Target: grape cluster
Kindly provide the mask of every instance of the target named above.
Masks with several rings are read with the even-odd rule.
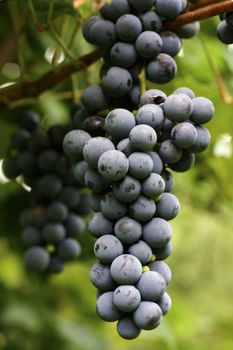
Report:
[[[93,137],[83,130],[74,130],[68,133],[64,139],[64,151],[76,164],[74,168],[77,178],[93,191],[91,205],[95,213],[89,220],[88,230],[95,239],[94,252],[99,261],[93,267],[90,274],[91,281],[97,289],[97,313],[103,320],[111,322],[118,321],[117,328],[118,332],[123,338],[130,339],[136,338],[142,329],[149,330],[157,327],[171,306],[171,300],[165,288],[171,279],[171,272],[164,260],[170,255],[172,248],[171,240],[172,228],[169,222],[178,215],[180,208],[179,200],[171,193],[173,186],[173,178],[167,167],[177,171],[187,171],[194,163],[194,152],[201,152],[206,148],[210,140],[209,132],[200,125],[212,119],[214,108],[210,100],[202,97],[195,97],[193,91],[187,88],[179,88],[168,97],[161,90],[147,90],[140,99],[140,107],[135,116],[126,109],[118,108],[111,111],[105,119],[106,136]]]
[[[221,20],[217,27],[217,35],[221,42],[228,45],[233,44],[233,12],[228,12],[226,13],[225,13],[220,16],[220,20]]]
[[[63,263],[76,258],[80,255],[81,249],[79,244],[76,240],[84,229],[84,223],[81,216],[87,215],[90,210],[89,198],[86,194],[82,194],[68,159],[64,153],[63,148],[63,139],[69,128],[62,125],[51,126],[47,132],[42,129],[38,118],[35,113],[29,112],[24,114],[19,128],[12,136],[7,158],[4,161],[4,171],[6,176],[10,179],[20,179],[20,181],[30,187],[29,202],[29,208],[22,213],[20,221],[23,228],[22,239],[27,248],[25,256],[25,262],[27,267],[38,272],[45,271],[51,273],[60,272],[63,268]]]
[[[100,16],[92,16],[85,24],[83,28],[83,35],[86,40],[100,48],[104,51],[104,63],[100,72],[101,80],[101,84],[89,86],[85,89],[81,99],[82,107],[82,112],[78,113],[77,119],[80,120],[85,113],[96,113],[110,106],[125,108],[131,110],[138,108],[140,95],[139,80],[140,72],[145,69],[147,80],[160,84],[164,84],[172,80],[176,73],[177,67],[174,58],[179,52],[182,46],[181,38],[190,38],[196,34],[199,29],[199,24],[195,23],[189,24],[172,31],[164,29],[164,24],[166,20],[174,19],[187,8],[187,0],[146,0],[142,1],[134,0],[114,0],[109,4],[107,4],[100,9]]]

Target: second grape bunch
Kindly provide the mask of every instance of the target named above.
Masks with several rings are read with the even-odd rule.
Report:
[[[173,186],[173,178],[168,169],[183,172],[191,168],[195,160],[195,154],[204,151],[210,142],[210,135],[207,129],[201,125],[212,119],[214,107],[211,101],[203,97],[195,97],[193,91],[187,88],[178,88],[168,98],[164,92],[155,89],[146,91],[141,97],[139,110],[134,114],[123,108],[112,110],[105,119],[106,137],[93,137],[84,130],[74,130],[68,133],[64,139],[64,150],[74,163],[74,174],[81,184],[88,186],[92,191],[91,205],[95,213],[89,220],[89,232],[97,239],[94,248],[95,255],[99,261],[93,266],[90,274],[91,280],[97,289],[97,313],[103,320],[111,322],[117,321],[117,332],[125,339],[137,338],[142,329],[148,330],[156,328],[170,309],[171,300],[165,288],[171,279],[171,272],[164,260],[170,255],[172,248],[171,242],[172,228],[169,222],[178,215],[180,208],[179,200],[171,193]]]

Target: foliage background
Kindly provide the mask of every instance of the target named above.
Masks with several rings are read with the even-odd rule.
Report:
[[[168,93],[180,86],[187,86],[193,89],[197,95],[205,96],[213,100],[216,108],[215,118],[208,125],[212,135],[212,144],[208,151],[198,157],[195,168],[185,174],[176,174],[175,193],[181,201],[182,211],[173,223],[174,237],[173,235],[174,251],[168,262],[173,272],[173,281],[168,288],[173,300],[173,308],[158,330],[148,332],[144,331],[138,339],[133,341],[124,341],[116,334],[115,325],[100,321],[95,314],[95,290],[89,280],[89,270],[94,261],[91,255],[93,241],[89,240],[85,248],[86,254],[81,260],[68,266],[62,274],[48,279],[38,277],[25,271],[22,259],[23,249],[20,239],[21,232],[18,223],[18,215],[26,203],[28,194],[16,183],[6,183],[1,179],[0,194],[0,349],[13,350],[45,350],[49,349],[76,350],[138,350],[144,348],[170,350],[206,350],[209,346],[213,350],[232,350],[233,346],[233,272],[233,233],[233,197],[232,174],[233,166],[231,137],[233,132],[232,113],[232,105],[228,105],[221,99],[214,75],[207,58],[203,44],[203,36],[208,49],[210,58],[219,69],[229,93],[233,96],[233,70],[232,49],[220,43],[215,37],[215,28],[218,21],[216,17],[201,24],[201,34],[189,41],[184,41],[182,54],[177,58],[178,72],[176,79],[162,88]],[[62,53],[60,45],[51,32],[51,28],[55,30],[64,45],[70,47],[70,51],[77,57],[92,50],[91,46],[84,42],[80,34],[81,22],[97,9],[98,1],[56,1],[48,24],[49,1],[33,1],[36,11],[33,16],[28,5],[30,1],[3,0],[0,4],[0,84],[36,78],[57,66]],[[18,101],[16,105],[7,106],[0,105],[0,158],[4,157],[9,137],[16,127],[22,110],[33,108],[40,113],[44,127],[59,122],[64,123],[69,120],[69,111],[73,101],[77,101],[83,88],[90,83],[98,81],[98,70],[101,62],[97,63],[85,71],[74,75],[51,91],[44,93],[34,100]],[[48,49],[55,50],[55,55],[50,55],[50,63],[44,56]],[[63,65],[70,61],[66,53]],[[228,135],[225,139],[225,143],[221,146],[224,133]]]

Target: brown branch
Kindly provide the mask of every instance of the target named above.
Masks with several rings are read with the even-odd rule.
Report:
[[[188,6],[188,10],[191,11],[195,10],[199,8],[205,7],[219,2],[221,2],[224,0],[202,0],[195,4],[191,4]]]
[[[177,17],[176,20],[167,22],[164,23],[164,26],[169,29],[174,29],[180,26],[195,22],[197,21],[206,19],[221,14],[225,12],[228,12],[233,10],[233,0],[227,0],[216,4],[198,9],[194,11],[190,11],[183,14]]]
[[[45,91],[51,89],[60,83],[68,78],[73,74],[83,69],[85,69],[102,57],[102,53],[101,50],[96,50],[81,57],[73,64],[69,64],[58,69],[50,72],[36,80],[32,81],[27,81],[7,87],[0,89],[0,103],[9,105],[15,101],[24,98],[31,98],[36,97]]]

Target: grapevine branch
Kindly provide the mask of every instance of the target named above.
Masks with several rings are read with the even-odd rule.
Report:
[[[25,98],[31,98],[36,97],[43,92],[52,88],[68,78],[73,74],[79,71],[87,68],[95,62],[102,57],[102,53],[99,49],[81,57],[75,62],[73,64],[69,64],[58,69],[50,72],[36,80],[32,81],[25,81],[19,84],[14,85],[0,89],[0,102],[8,105],[20,99]]]
[[[176,20],[167,22],[164,23],[167,29],[174,29],[180,26],[195,22],[196,21],[202,20],[219,15],[225,12],[233,11],[233,0],[226,0],[228,1],[223,1],[212,5],[207,7],[199,8],[197,10],[186,12],[177,17]]]
[[[223,1],[221,0],[202,0],[195,4],[190,4],[188,8],[189,11],[192,11],[202,7],[206,7],[206,6],[221,2]]]
[[[56,70],[50,72],[36,80],[32,81],[24,81],[18,84],[15,84],[11,86],[0,89],[0,104],[4,104],[9,106],[14,105],[15,102],[22,99],[35,98],[45,91],[51,89],[68,78],[73,74],[79,71],[87,68],[102,57],[102,52],[98,49],[90,53],[79,58],[75,61]],[[210,5],[205,7],[200,7],[201,5],[195,9],[178,16],[176,20],[167,22],[165,24],[166,29],[174,29],[180,26],[200,20],[206,19],[229,11],[233,11],[233,0],[226,0],[216,3],[216,0],[203,0],[203,5]]]

